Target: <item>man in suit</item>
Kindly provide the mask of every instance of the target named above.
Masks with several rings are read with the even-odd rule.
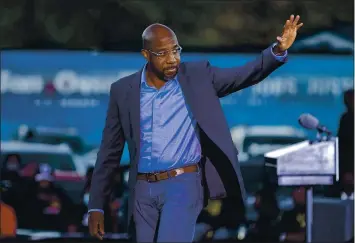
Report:
[[[109,178],[119,165],[125,142],[128,144],[131,164],[129,181],[130,197],[128,214],[130,223],[132,214],[136,232],[135,236],[138,242],[192,242],[196,220],[208,198],[213,199],[227,197],[235,199],[237,209],[244,215],[245,190],[237,159],[237,151],[232,141],[228,126],[224,117],[219,98],[255,84],[263,80],[272,72],[285,63],[288,49],[294,41],[298,30],[302,25],[298,23],[300,17],[292,15],[286,22],[281,36],[277,37],[277,43],[268,48],[255,60],[241,67],[225,68],[213,67],[208,61],[185,63],[180,63],[181,48],[173,31],[164,25],[154,24],[146,28],[142,35],[143,43],[142,54],[147,62],[141,70],[112,84],[110,91],[110,97],[102,140],[92,180],[89,207],[89,226],[91,235],[102,240],[104,233],[104,218],[103,205],[110,191]]]

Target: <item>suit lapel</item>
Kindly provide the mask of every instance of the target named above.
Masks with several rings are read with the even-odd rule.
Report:
[[[142,69],[134,75],[130,84],[130,89],[127,95],[128,99],[128,104],[127,102],[129,116],[130,124],[130,135],[133,139],[134,142],[136,142],[136,156],[140,149],[139,147],[140,145],[140,88]]]
[[[200,118],[199,112],[198,103],[196,103],[196,95],[194,91],[192,84],[191,86],[191,81],[186,73],[185,65],[181,63],[180,69],[178,75],[178,80],[182,90],[187,106],[190,108],[193,115],[198,122],[199,122],[201,117]]]

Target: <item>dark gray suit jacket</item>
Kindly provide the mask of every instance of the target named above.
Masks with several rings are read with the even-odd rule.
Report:
[[[178,75],[178,79],[187,103],[190,107],[193,115],[198,124],[203,154],[207,158],[204,164],[205,199],[222,198],[227,196],[235,199],[241,205],[237,206],[244,213],[245,190],[237,158],[238,152],[232,141],[231,136],[219,99],[232,93],[260,82],[284,63],[277,60],[271,51],[271,47],[264,50],[259,57],[243,66],[230,68],[220,68],[212,66],[208,61],[181,63]],[[102,141],[94,171],[91,186],[89,209],[102,209],[105,201],[109,194],[111,187],[109,179],[114,169],[119,166],[125,142],[127,142],[129,150],[131,163],[129,180],[130,196],[128,219],[131,219],[140,147],[140,84],[142,70],[131,75],[123,78],[111,85],[110,97],[105,125],[102,136]]]

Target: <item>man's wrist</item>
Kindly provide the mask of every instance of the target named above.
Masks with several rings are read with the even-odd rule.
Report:
[[[91,212],[99,212],[103,214],[104,214],[104,210],[100,209],[92,209],[88,210],[89,215]]]
[[[275,44],[272,49],[273,53],[278,56],[282,56],[285,55],[286,51],[287,50],[281,50],[278,44]]]

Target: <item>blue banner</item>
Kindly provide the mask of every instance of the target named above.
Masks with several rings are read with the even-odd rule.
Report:
[[[43,51],[1,51],[1,140],[9,140],[21,124],[32,126],[73,127],[77,129],[80,135],[87,143],[97,146],[100,142],[107,107],[109,87],[111,83],[140,69],[145,62],[139,53],[105,53],[83,52]],[[231,128],[238,125],[286,125],[298,127],[297,120],[301,113],[311,113],[332,131],[336,132],[341,114],[345,108],[343,102],[342,92],[346,89],[353,87],[353,70],[354,65],[352,56],[295,55],[291,53],[287,63],[269,76],[266,80],[259,84],[224,98],[221,101],[228,123]],[[254,58],[257,54],[250,55],[228,54],[189,54],[182,55],[183,61],[208,60],[214,65],[221,67],[239,66]]]

